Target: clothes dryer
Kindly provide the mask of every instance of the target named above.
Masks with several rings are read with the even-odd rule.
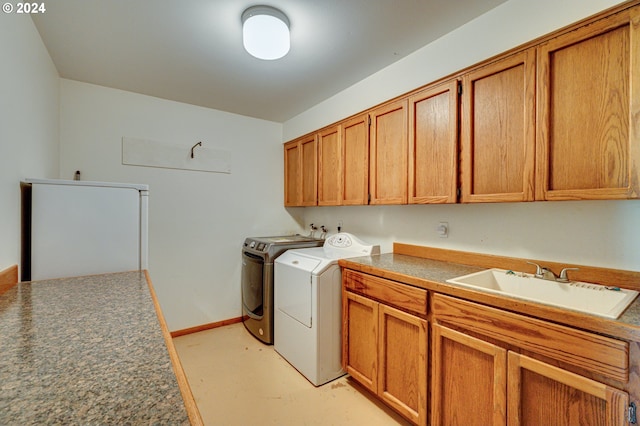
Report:
[[[275,260],[274,273],[274,349],[310,381],[316,386],[324,384],[345,374],[341,366],[341,270],[338,264],[339,259],[372,255],[380,253],[379,245],[370,245],[347,233],[338,233],[326,239],[323,247],[296,249],[288,250]]]
[[[288,249],[308,247],[320,247],[324,244],[324,240],[300,235],[284,235],[286,236],[250,237],[245,239],[242,250],[241,290],[242,308],[242,320],[247,330],[258,339],[267,344],[273,344],[274,300],[273,294],[274,286],[274,260]]]

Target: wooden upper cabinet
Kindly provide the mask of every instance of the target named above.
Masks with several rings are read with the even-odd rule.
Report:
[[[342,195],[343,195],[342,201],[344,205],[363,205],[368,203],[369,173],[369,116],[365,114],[346,121],[341,124],[343,151],[343,168],[342,173],[344,178]]]
[[[438,203],[453,203],[457,202],[458,146],[458,81],[454,80],[448,83],[419,92],[409,98],[409,172],[408,202],[415,204]]]
[[[461,202],[487,202],[530,201],[534,199],[535,113],[535,49],[529,49],[463,75],[462,103],[463,113],[461,132],[462,156],[461,168],[462,172]]]
[[[300,161],[300,148],[297,141],[292,141],[284,144],[284,168],[285,172],[284,181],[284,185],[285,189],[284,194],[284,206],[296,206],[300,205],[301,194],[300,171],[301,166]]]
[[[312,136],[300,141],[301,151],[301,165],[302,163],[301,178],[302,182],[301,189],[301,206],[313,206],[317,205],[317,140],[315,136]]]
[[[318,205],[324,206],[333,205],[360,205],[367,204],[368,200],[369,141],[369,132],[368,115],[365,114],[345,121],[339,124],[318,132]]]
[[[461,75],[462,94],[460,99],[455,81],[429,86],[398,100],[388,102],[361,115],[285,145],[285,206],[430,203],[513,202],[541,200],[614,199],[640,199],[640,6],[637,2],[625,9],[551,34],[542,41],[478,66]]]
[[[536,179],[536,199],[544,200],[640,198],[640,94],[640,7],[636,6],[551,40],[539,46],[537,162]]]
[[[342,205],[343,160],[342,144],[341,137],[342,137],[341,126],[337,125],[318,133],[318,205]]]
[[[370,204],[407,204],[407,177],[408,173],[407,160],[408,141],[407,134],[407,116],[408,102],[406,98],[382,106],[370,112],[371,122],[370,151]]]
[[[287,143],[284,145],[285,187],[285,192],[284,196],[285,206],[313,206],[317,204],[317,143],[315,135],[309,135]]]

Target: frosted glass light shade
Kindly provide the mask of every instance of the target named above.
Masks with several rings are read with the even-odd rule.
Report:
[[[278,59],[284,56],[289,52],[290,46],[289,21],[285,14],[277,9],[266,6],[254,6],[244,11],[242,15],[243,29],[243,44],[246,51],[254,57],[265,60],[271,60]]]

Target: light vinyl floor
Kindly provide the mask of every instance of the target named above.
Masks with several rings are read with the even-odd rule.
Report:
[[[175,338],[174,343],[205,425],[225,426],[266,425],[328,425],[407,426],[411,424],[371,397],[369,393],[347,376],[342,377],[319,387],[312,384],[274,350],[273,346],[263,344],[246,331],[242,323],[227,326]]]

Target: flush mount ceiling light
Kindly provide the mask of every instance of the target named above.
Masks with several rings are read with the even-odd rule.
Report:
[[[241,17],[243,25],[243,44],[246,51],[254,57],[265,60],[272,60],[281,58],[289,52],[290,46],[289,21],[286,15],[279,10],[269,6],[254,6],[245,10]]]

